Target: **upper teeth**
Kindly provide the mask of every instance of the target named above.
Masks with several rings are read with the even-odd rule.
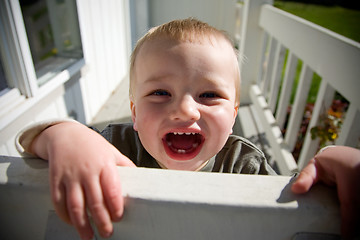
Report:
[[[175,132],[172,134],[177,135],[184,135],[182,134],[188,135],[192,135],[190,134],[194,135],[197,133],[193,133],[185,132],[187,133],[181,132]]]

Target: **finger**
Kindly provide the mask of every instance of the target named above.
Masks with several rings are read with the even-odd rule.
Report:
[[[62,179],[60,178],[55,170],[52,165],[52,162],[50,162],[50,171],[49,178],[50,186],[51,198],[56,212],[59,217],[64,221],[69,224],[71,224],[70,216],[68,214],[66,202],[66,192],[65,187],[62,183]]]
[[[124,205],[123,198],[121,192],[121,187],[119,175],[116,166],[114,165],[113,167],[109,167],[105,169],[101,175],[101,179],[100,180],[103,191],[104,198],[106,202],[106,205],[110,213],[111,219],[114,221],[119,221],[121,218],[123,214],[123,203]]]
[[[56,212],[59,217],[64,221],[69,224],[71,224],[71,220],[69,215],[68,214],[66,202],[66,196],[65,189],[64,185],[60,184],[53,184],[55,185],[51,185],[51,195],[53,204]]]
[[[75,186],[74,184],[69,186],[66,190],[67,190],[66,195],[67,193],[67,201],[68,215],[70,216],[71,222],[74,226],[80,235],[81,239],[89,239],[93,238],[93,232],[90,224],[88,218],[85,207],[83,191],[80,185],[76,184]]]
[[[317,182],[318,178],[317,170],[316,168],[315,161],[313,158],[306,167],[302,170],[297,178],[291,187],[291,190],[295,193],[303,193],[308,192],[312,185],[313,185]]]
[[[106,238],[112,236],[113,228],[110,216],[105,203],[102,191],[99,184],[100,180],[97,179],[93,181],[89,181],[90,184],[86,185],[85,188],[87,202],[87,206],[91,214],[93,220],[101,236]]]

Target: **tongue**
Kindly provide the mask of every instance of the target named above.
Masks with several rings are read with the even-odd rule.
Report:
[[[199,138],[198,134],[192,135],[193,134],[187,135],[186,134],[180,135],[168,134],[167,137],[167,141],[170,142],[172,147],[178,149],[183,149],[185,150],[193,148],[193,146],[194,144],[199,142]]]

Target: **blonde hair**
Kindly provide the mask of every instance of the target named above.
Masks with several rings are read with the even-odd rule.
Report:
[[[132,53],[130,63],[130,82],[129,93],[131,101],[133,97],[133,90],[135,79],[134,73],[135,65],[136,58],[142,46],[147,42],[151,40],[158,39],[162,38],[180,42],[191,42],[200,43],[206,38],[211,41],[211,37],[216,37],[225,39],[233,48],[235,56],[238,58],[238,54],[237,50],[233,47],[234,45],[230,37],[226,33],[215,28],[206,23],[193,18],[186,18],[188,19],[176,20],[172,21],[150,29],[137,43]],[[236,99],[235,103],[238,107],[240,100],[240,72],[238,62],[236,62],[237,75],[235,81],[236,95]]]

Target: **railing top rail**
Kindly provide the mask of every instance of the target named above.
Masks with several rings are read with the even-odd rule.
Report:
[[[298,231],[332,233],[339,234],[340,228],[339,209],[335,190],[321,186],[315,186],[308,195],[296,195],[292,194],[289,186],[291,177],[281,176],[263,176],[179,171],[171,170],[119,167],[118,171],[121,179],[123,194],[125,198],[125,214],[121,222],[116,224],[113,238],[140,239],[151,237],[153,239],[216,239],[220,238],[231,239],[242,237],[246,239],[291,239]],[[34,209],[37,209],[36,218],[46,221],[49,211],[50,194],[48,192],[48,164],[44,161],[37,159],[24,160],[19,158],[0,156],[0,208],[2,223],[18,228],[26,235],[28,231],[36,232],[36,228],[45,228],[47,224],[32,224],[34,217]],[[3,225],[0,227],[2,235],[15,234]],[[12,213],[12,218],[2,219]],[[60,228],[58,232],[67,235]],[[262,230],[257,232],[260,223]],[[277,224],[268,224],[275,221]]]

